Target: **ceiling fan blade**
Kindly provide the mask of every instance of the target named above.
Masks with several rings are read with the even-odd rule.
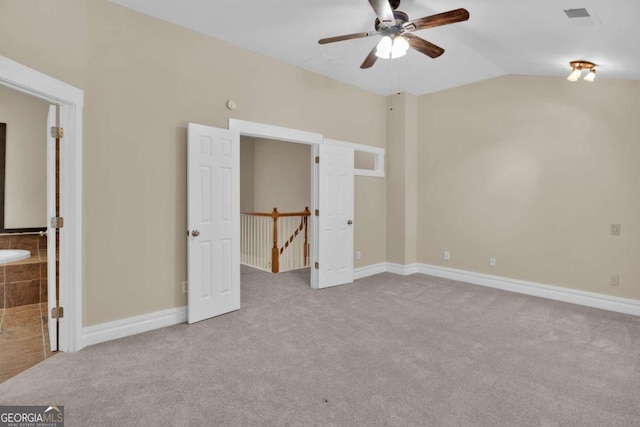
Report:
[[[414,31],[460,22],[467,21],[469,18],[469,12],[463,8],[454,10],[417,19],[410,21],[403,25],[403,29],[407,32]]]
[[[361,65],[360,68],[363,69],[371,68],[375,63],[378,57],[376,56],[377,44],[370,52]]]
[[[368,0],[374,10],[380,21],[380,23],[385,24],[385,26],[392,26],[396,23],[393,11],[388,0]]]
[[[356,33],[351,34],[332,37],[320,39],[318,42],[320,44],[324,44],[342,41],[347,40],[362,38],[373,36],[380,34],[376,31],[372,31],[368,32]]]
[[[432,58],[436,58],[442,55],[445,51],[444,49],[425,40],[419,37],[408,33],[402,35],[408,40],[410,47]]]

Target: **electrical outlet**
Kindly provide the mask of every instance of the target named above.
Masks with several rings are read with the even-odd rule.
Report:
[[[619,224],[610,224],[610,234],[613,236],[620,236],[621,232],[621,225]]]
[[[359,260],[361,259],[362,255],[360,250],[359,249],[356,253],[356,259]]]
[[[450,252],[448,251],[444,251],[444,260],[450,260]]]
[[[496,259],[491,257],[489,260],[489,264],[491,267],[495,267],[496,265]]]
[[[188,281],[183,281],[181,286],[182,292],[183,293],[187,293],[188,291]]]
[[[611,276],[610,281],[610,285],[615,287],[619,286],[619,275],[615,274]]]

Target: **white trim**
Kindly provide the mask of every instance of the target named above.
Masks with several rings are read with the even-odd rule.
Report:
[[[354,175],[358,176],[385,177],[385,148],[370,146],[349,142],[329,139],[325,139],[324,143],[331,145],[337,145],[352,148],[356,151],[364,152],[374,154],[374,169],[370,170],[366,169],[358,169],[354,168]]]
[[[405,276],[417,273],[419,264],[402,265],[393,263],[387,263],[387,271],[391,273],[400,275]]]
[[[82,326],[83,259],[82,251],[82,111],[84,94],[82,90],[18,63],[0,55],[0,84],[60,105],[61,125],[65,130],[64,142],[61,146],[60,185],[60,206],[61,214],[65,219],[65,226],[60,238],[60,304],[65,310],[65,317],[59,320],[59,339],[58,348],[63,351],[79,351]]]
[[[235,119],[229,119],[229,130],[237,130],[240,134],[245,136],[262,138],[306,144],[321,144],[323,141],[323,135],[321,134],[293,129],[253,122],[244,121]]]
[[[183,306],[118,320],[83,328],[82,333],[81,342],[83,347],[89,346],[133,335],[187,322],[187,307]]]
[[[353,277],[355,281],[356,280],[383,273],[388,271],[387,263],[382,263],[374,264],[354,269],[354,273]]]
[[[407,265],[403,265],[387,262],[361,267],[354,271],[354,280],[386,272],[405,276],[416,273],[458,281],[470,284],[488,287],[554,300],[631,315],[640,316],[640,300],[612,296],[596,293],[508,278],[444,267],[419,263]]]
[[[640,316],[640,301],[636,300],[616,297],[524,281],[425,264],[413,264],[405,266],[393,263],[379,263],[354,269],[354,280],[387,272],[404,276],[416,273],[428,275],[524,294],[617,312],[633,315]],[[187,318],[187,312],[186,307],[179,307],[82,328],[81,347],[88,346],[186,322]]]
[[[311,145],[310,167],[311,169],[311,202],[310,211],[314,213],[318,206],[318,183],[319,176],[317,168],[315,166],[315,157],[319,155],[319,146],[324,140],[323,135],[304,131],[259,123],[239,120],[229,118],[229,129],[237,131],[243,136],[263,138],[302,144]],[[319,278],[317,269],[313,268],[313,265],[317,259],[318,249],[318,217],[312,214],[311,228],[310,226],[311,241],[309,258],[311,266],[310,288],[314,289],[318,289]]]
[[[377,170],[357,169],[354,168],[354,176],[362,176],[375,177],[379,177],[383,178],[385,177],[383,168],[381,171]]]
[[[57,175],[56,164],[56,138],[51,134],[50,128],[59,126],[58,121],[62,116],[59,112],[59,107],[55,104],[50,104],[47,119],[46,137],[47,155],[47,174],[46,178],[47,214],[46,218],[52,218],[56,216],[56,204],[57,200],[56,193],[56,179]],[[47,277],[48,283],[55,284],[58,276],[57,267],[57,258],[54,254],[58,252],[56,238],[47,239]],[[52,316],[48,316],[47,328],[49,332],[49,343],[44,344],[50,346],[51,351],[58,350],[58,335],[57,331],[58,327],[57,320]],[[47,286],[47,312],[50,313],[56,306],[58,302],[57,297],[58,294],[55,286]],[[50,221],[44,225],[47,227],[48,236],[56,232]]]
[[[315,165],[315,157],[320,155],[320,149],[318,143],[311,146],[310,160],[311,164],[311,204],[312,204],[310,212],[312,212],[311,219],[311,226],[310,235],[311,241],[309,253],[309,263],[311,268],[310,281],[310,287],[313,289],[319,289],[319,270],[315,268],[314,263],[318,259],[319,247],[319,217],[313,214],[318,207],[319,199],[319,190],[318,186],[319,180],[319,169]]]
[[[640,316],[640,301],[632,299],[610,296],[602,294],[543,284],[467,271],[425,264],[419,264],[418,273],[444,278],[460,281],[472,284],[555,300],[606,310]]]
[[[0,55],[0,83],[25,93],[57,103],[72,104],[81,109],[83,105],[84,92],[80,89],[16,62],[6,57]]]

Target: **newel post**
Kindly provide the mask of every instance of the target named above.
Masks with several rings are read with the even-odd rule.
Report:
[[[307,266],[308,264],[309,245],[308,242],[308,218],[311,214],[308,207],[305,207],[303,219],[304,227],[304,244],[303,249],[304,255],[303,253],[304,259],[304,266]]]
[[[272,273],[279,273],[279,260],[278,239],[277,237],[278,233],[277,226],[279,215],[278,209],[274,207],[273,211],[271,215],[274,221],[273,232],[273,237],[272,260]]]

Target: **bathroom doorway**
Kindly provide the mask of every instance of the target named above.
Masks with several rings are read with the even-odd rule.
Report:
[[[83,269],[82,246],[82,113],[84,98],[83,91],[59,80],[0,55],[0,85],[43,100],[59,107],[59,127],[64,129],[63,141],[60,145],[59,184],[59,212],[64,221],[64,227],[59,234],[58,261],[56,262],[54,253],[48,249],[48,258],[52,258],[58,272],[60,285],[58,294],[59,306],[57,323],[58,327],[58,350],[63,351],[77,351],[84,346],[82,335],[82,281]],[[51,228],[52,224],[47,217],[47,230]],[[48,275],[53,270],[48,267]],[[55,302],[51,298],[48,303]],[[48,194],[52,193],[49,187]]]
[[[30,367],[54,355],[57,348],[57,322],[50,319],[49,305],[57,307],[58,290],[57,259],[56,251],[57,229],[51,233],[48,229],[48,218],[59,211],[59,140],[48,132],[51,127],[58,127],[58,107],[43,99],[0,85],[0,382],[10,378]]]

